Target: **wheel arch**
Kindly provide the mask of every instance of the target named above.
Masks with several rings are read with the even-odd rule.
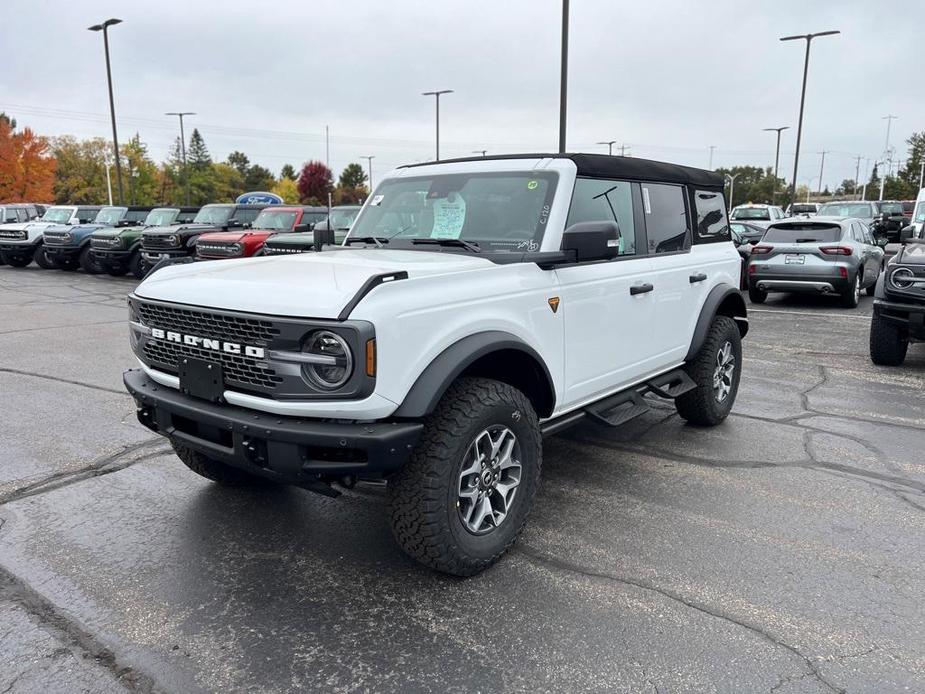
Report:
[[[728,284],[719,284],[710,291],[702,307],[685,360],[690,360],[700,351],[714,318],[719,315],[730,317],[735,321],[741,337],[745,337],[749,328],[746,305],[739,291]]]
[[[398,417],[422,417],[430,414],[451,384],[460,377],[475,376],[490,378],[506,383],[522,391],[531,402],[539,417],[549,417],[554,410],[556,397],[552,377],[542,357],[530,346],[514,335],[501,331],[487,331],[465,337],[446,348],[420,374],[394,414]]]

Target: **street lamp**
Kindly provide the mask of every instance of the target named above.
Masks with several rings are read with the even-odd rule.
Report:
[[[440,143],[440,96],[443,94],[453,93],[453,90],[438,90],[436,91],[432,91],[421,93],[425,96],[435,96],[436,110],[436,154],[435,161],[440,161],[440,151],[439,147]]]
[[[189,115],[197,115],[193,112],[168,112],[164,115],[173,116],[178,116],[179,120],[181,137],[181,148],[184,171],[185,187],[185,205],[190,206],[190,195],[189,178],[187,164],[187,158],[185,146],[185,137],[183,121],[183,117]]]
[[[780,41],[805,40],[806,44],[804,68],[801,95],[796,142],[794,162],[794,169],[791,184],[790,198],[793,202],[796,192],[796,186],[801,138],[807,79],[811,40],[817,37],[840,34],[840,30],[829,30],[831,31],[820,32],[801,35],[795,35],[780,38]]]
[[[612,155],[612,152],[613,146],[616,142],[616,140],[612,140],[610,141],[601,141],[596,143],[596,144],[601,145],[607,145],[608,147],[608,155]]]
[[[88,27],[88,30],[96,32],[103,31],[109,100],[111,115],[117,184],[120,205],[124,204],[120,160],[114,104],[108,40],[108,28],[122,22],[122,20],[114,18],[110,18],[99,24]]]
[[[780,148],[781,132],[786,129],[789,129],[789,126],[782,126],[780,127],[765,128],[762,130],[776,132],[777,136],[774,171],[774,188],[772,194],[772,203],[775,196],[776,196],[777,188],[778,174],[779,154]]]
[[[360,157],[367,159],[368,163],[368,169],[369,189],[371,194],[373,189],[372,166],[372,161],[375,157],[375,155],[368,155]]]
[[[734,181],[742,172],[733,175],[725,174],[725,178],[729,180],[730,186],[729,205],[728,203],[729,212],[731,212],[733,206],[734,186]]]
[[[809,204],[810,190],[811,192],[812,182],[818,179],[822,178],[814,176],[807,180],[807,189],[805,202]]]

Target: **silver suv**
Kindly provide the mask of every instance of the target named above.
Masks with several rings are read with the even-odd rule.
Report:
[[[795,218],[771,224],[761,242],[752,248],[747,272],[749,296],[753,303],[764,303],[769,292],[802,292],[840,295],[844,306],[851,308],[858,306],[861,289],[866,289],[869,295],[873,295],[877,279],[884,264],[884,252],[885,238],[881,237],[875,241],[867,225],[860,219],[816,216],[812,218]]]

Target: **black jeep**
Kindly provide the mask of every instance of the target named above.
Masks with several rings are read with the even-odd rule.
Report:
[[[899,366],[904,360],[910,343],[925,341],[925,239],[909,239],[909,231],[904,228],[902,239],[903,245],[881,274],[877,281],[870,335],[870,358],[876,365]]]

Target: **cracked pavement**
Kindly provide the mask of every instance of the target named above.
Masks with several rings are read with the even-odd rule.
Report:
[[[355,691],[872,692],[925,690],[925,456],[925,347],[913,347],[903,369],[874,368],[866,356],[871,299],[850,312],[823,298],[775,298],[752,310],[742,383],[733,416],[714,430],[687,427],[664,402],[618,430],[585,424],[545,442],[544,479],[522,540],[498,565],[476,578],[461,580],[433,574],[403,556],[391,540],[381,486],[361,485],[335,501],[293,488],[221,489],[185,470],[160,438],[135,423],[133,403],[121,388],[121,371],[133,363],[127,343],[124,296],[135,284],[125,279],[0,266],[0,411],[5,445],[0,456],[0,692],[63,691]]]

